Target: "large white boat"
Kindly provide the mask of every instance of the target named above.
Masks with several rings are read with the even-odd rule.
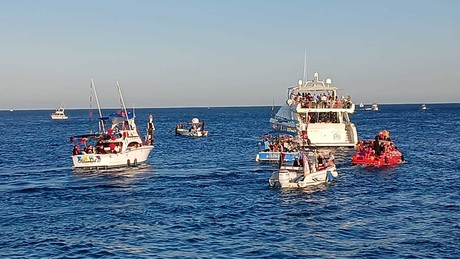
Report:
[[[319,164],[316,158],[316,152],[309,152],[309,157],[306,152],[302,152],[301,159],[294,161],[294,163],[290,164],[283,159],[283,155],[281,153],[279,169],[273,173],[269,180],[269,184],[271,187],[290,188],[301,188],[332,182],[338,175],[333,159],[333,158],[325,163]]]
[[[201,137],[208,136],[208,132],[205,128],[205,122],[201,121],[197,118],[193,118],[191,122],[189,123],[178,123],[176,126],[175,131],[176,135],[191,137]]]
[[[305,135],[306,134],[312,145],[320,147],[354,147],[358,140],[356,127],[350,120],[349,115],[355,112],[355,106],[352,102],[350,97],[339,97],[337,93],[338,88],[331,85],[331,78],[324,81],[319,80],[318,72],[314,72],[313,80],[308,81],[304,73],[304,80],[299,80],[298,85],[288,88],[288,94],[286,102],[270,120],[271,125],[274,130],[283,130]]]
[[[147,125],[147,136],[143,142],[135,122],[135,116],[131,113],[127,111],[124,102],[118,82],[117,85],[123,110],[111,114],[107,117],[103,117],[93,82],[91,79],[91,85],[94,91],[99,111],[99,131],[95,134],[86,134],[71,137],[71,141],[76,143],[73,149],[72,160],[74,168],[107,168],[131,166],[136,166],[145,162],[154,147],[153,142],[153,133],[154,129],[153,120],[153,116],[149,116],[149,121]],[[111,125],[106,130],[105,125]]]
[[[64,107],[59,107],[55,112],[51,114],[51,118],[54,120],[63,120],[68,119],[68,115],[67,117],[64,112],[65,112],[65,111]]]

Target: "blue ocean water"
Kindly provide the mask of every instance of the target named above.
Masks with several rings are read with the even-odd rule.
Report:
[[[149,113],[155,116],[156,146],[145,165],[139,168],[86,172],[73,171],[70,156],[72,145],[68,140],[71,135],[86,133],[95,127],[95,121],[89,122],[87,110],[67,110],[69,121],[52,121],[48,115],[53,111],[26,111],[0,112],[0,257],[111,257],[134,258],[169,257],[308,257],[421,257],[460,257],[459,151],[460,104],[431,104],[424,112],[419,105],[380,105],[380,111],[357,111],[352,117],[361,138],[372,138],[380,129],[387,129],[404,154],[407,162],[398,166],[383,168],[368,168],[350,165],[352,149],[335,150],[339,177],[333,184],[312,189],[296,190],[273,189],[268,186],[268,178],[275,169],[273,165],[257,164],[255,158],[259,137],[269,129],[268,120],[272,112],[270,107],[147,109],[136,109],[138,127],[144,129]],[[205,120],[210,134],[208,138],[192,139],[174,136],[174,127],[177,122],[190,120],[193,116]]]

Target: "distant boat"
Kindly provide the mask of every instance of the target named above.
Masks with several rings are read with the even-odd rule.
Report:
[[[379,109],[378,105],[375,103],[373,104],[372,105],[372,110],[374,111],[378,111]]]
[[[11,109],[8,111],[12,112],[15,110]]]
[[[54,120],[63,120],[68,119],[68,115],[67,117],[64,112],[66,110],[62,107],[61,107],[59,108],[55,111],[55,112],[51,114],[51,118]]]
[[[364,104],[362,103],[360,103],[359,106],[360,108],[364,108]]]
[[[426,110],[427,108],[425,104],[422,104],[421,108],[422,110]]]

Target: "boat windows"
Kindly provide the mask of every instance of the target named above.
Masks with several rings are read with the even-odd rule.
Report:
[[[312,123],[339,123],[338,114],[337,112],[311,112],[313,113],[309,113],[309,122]]]

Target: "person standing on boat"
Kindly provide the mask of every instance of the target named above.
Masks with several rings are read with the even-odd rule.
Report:
[[[154,118],[153,115],[149,115],[149,121],[147,125],[147,144],[149,145],[153,145],[154,137],[153,139],[153,134],[155,130],[154,122]],[[176,125],[176,129],[177,131],[177,127]]]
[[[377,157],[379,157],[381,153],[379,141],[379,136],[376,136],[373,145],[374,143],[374,150]]]

